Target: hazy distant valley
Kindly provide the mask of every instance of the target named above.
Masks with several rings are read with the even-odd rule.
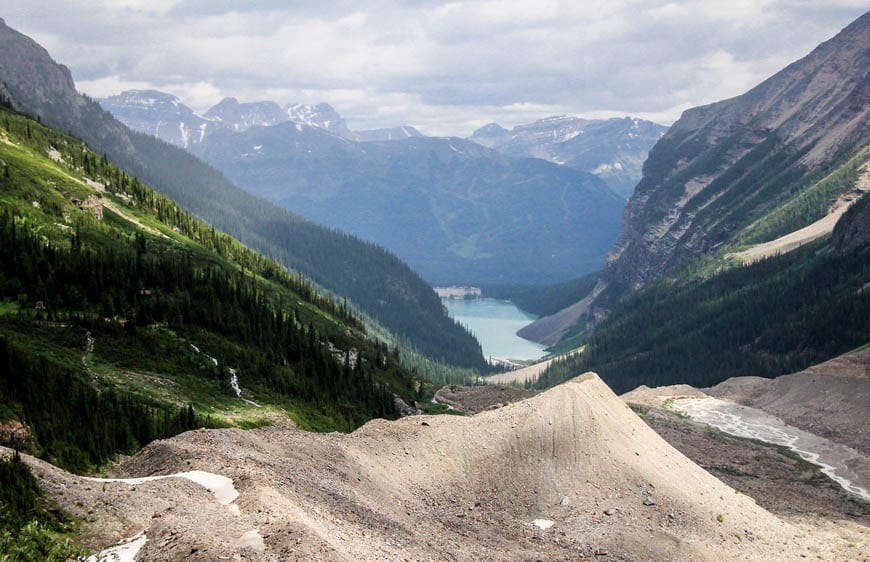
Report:
[[[188,149],[219,169],[240,186],[318,222],[366,239],[393,251],[432,283],[538,283],[563,281],[599,269],[620,228],[623,200],[640,177],[640,167],[648,151],[666,128],[644,121],[628,118],[599,121],[565,118],[546,119],[495,138],[477,130],[469,139],[425,137],[413,128],[399,126],[394,130],[352,132],[330,105],[289,105],[282,110],[275,102],[240,103],[228,98],[199,116],[173,96],[151,91],[131,91],[101,101],[102,105],[128,126]]]
[[[199,114],[171,93],[126,87],[96,101],[78,91],[63,51],[50,52],[0,19],[0,560],[381,560],[385,559],[502,560],[864,560],[870,558],[870,452],[865,428],[870,403],[870,21],[867,12],[807,54],[734,97],[688,109],[669,128],[633,116],[604,119],[558,116],[469,127],[468,137],[424,135],[432,119],[357,130],[330,104],[266,87],[282,103],[225,98]],[[180,4],[153,18],[170,18],[194,7]],[[342,18],[344,32],[374,23]],[[245,18],[234,15],[229,30],[244,30]]]

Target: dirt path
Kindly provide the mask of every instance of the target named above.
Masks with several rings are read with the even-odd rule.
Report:
[[[755,245],[745,251],[729,254],[725,257],[736,257],[749,264],[774,255],[786,253],[799,247],[806,243],[831,233],[840,217],[865,193],[870,191],[870,165],[865,164],[854,189],[837,200],[831,208],[826,216],[803,228],[780,237],[771,241]]]

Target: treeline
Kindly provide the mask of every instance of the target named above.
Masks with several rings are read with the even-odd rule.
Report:
[[[349,373],[347,360],[335,355],[313,321],[303,326],[295,309],[269,295],[252,275],[194,259],[191,255],[158,244],[154,250],[140,232],[126,247],[96,249],[83,247],[77,230],[68,249],[55,247],[16,223],[15,217],[8,208],[0,216],[0,297],[16,301],[21,310],[38,310],[37,318],[76,323],[102,333],[124,331],[134,337],[138,329],[155,324],[165,324],[172,328],[191,326],[220,334],[244,349],[238,364],[244,364],[247,375],[268,390],[303,399],[351,404],[348,417],[355,426],[372,417],[395,415],[393,399],[383,383],[374,380],[371,370],[403,375],[402,369],[386,350],[375,346],[363,346],[341,333],[330,333],[336,348],[348,353],[351,346],[359,345],[359,368]]]
[[[105,156],[99,156],[75,139],[62,137],[55,132],[35,124],[25,117],[6,113],[3,120],[4,129],[30,146],[44,153],[56,150],[69,168],[83,172],[89,179],[99,181],[106,190],[129,200],[142,211],[153,216],[162,223],[176,232],[185,235],[197,244],[239,265],[246,270],[290,289],[301,299],[329,312],[354,327],[362,328],[362,323],[352,315],[348,307],[318,293],[313,285],[299,275],[292,274],[273,260],[254,252],[229,236],[216,230],[182,210],[177,203],[157,193],[110,163]],[[62,210],[50,201],[41,200],[40,205],[60,218]]]
[[[768,214],[764,219],[753,224],[740,235],[740,242],[748,244],[759,243],[771,240],[804,227],[824,217],[837,199],[854,187],[860,175],[860,170],[870,156],[870,150],[863,148],[855,157],[848,153],[842,154],[837,158],[809,174],[799,183],[793,186],[787,194],[791,199]]]
[[[178,408],[115,392],[111,389],[100,391],[83,380],[80,374],[49,361],[15,345],[4,336],[0,336],[0,394],[3,398],[4,408],[13,412],[30,427],[32,442],[26,445],[27,450],[58,466],[74,472],[83,472],[100,465],[120,453],[131,454],[154,439],[169,437],[190,429],[207,425],[207,420],[196,415],[192,407]]]
[[[870,246],[865,245],[845,253],[833,251],[825,240],[755,264],[731,269],[707,280],[678,283],[662,281],[624,299],[589,338],[584,353],[552,364],[535,385],[544,389],[588,370],[597,371],[617,394],[641,385],[656,386],[686,383],[700,388],[714,385],[729,377],[748,375],[768,377],[795,372],[870,342],[870,293],[865,286],[870,278]]]

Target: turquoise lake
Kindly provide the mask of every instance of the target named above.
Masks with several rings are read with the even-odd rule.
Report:
[[[510,301],[486,298],[479,299],[442,299],[450,316],[467,327],[477,338],[481,344],[483,353],[486,358],[531,360],[540,358],[545,354],[543,346],[519,337],[516,332],[536,319],[536,315],[520,310]]]

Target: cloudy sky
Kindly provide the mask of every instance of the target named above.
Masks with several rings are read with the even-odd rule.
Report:
[[[173,93],[200,112],[229,95],[244,101],[329,102],[346,118],[352,130],[410,124],[429,134],[466,136],[479,126],[494,121],[509,126],[552,115],[573,114],[595,117],[634,115],[669,124],[686,108],[740,94],[829,38],[867,9],[867,0],[493,0],[445,2],[433,0],[258,0],[0,0],[0,17],[47,48],[54,58],[70,67],[79,89],[96,98],[133,88],[153,88]]]

